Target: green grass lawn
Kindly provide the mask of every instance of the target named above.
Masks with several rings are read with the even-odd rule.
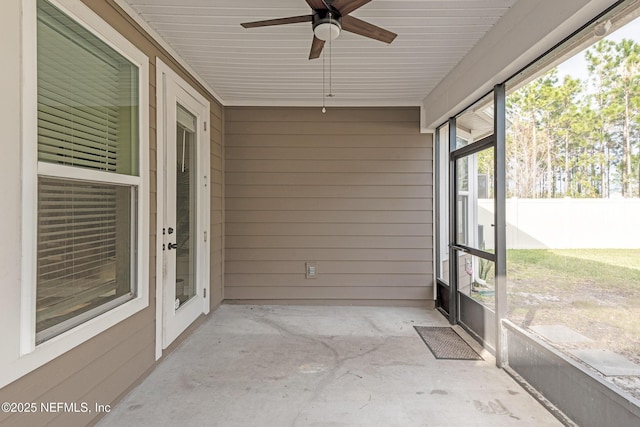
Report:
[[[526,281],[537,280],[538,284],[544,286],[544,282],[561,283],[569,289],[581,284],[590,284],[595,287],[604,290],[612,290],[617,289],[626,291],[635,290],[640,291],[640,249],[552,249],[547,250],[507,250],[507,264],[509,281]]]
[[[640,365],[640,249],[550,249],[546,250],[507,250],[507,267],[508,319],[524,328],[543,325],[563,325],[591,339],[588,343],[551,343],[562,351],[579,348],[606,349],[619,354]],[[640,390],[635,386],[624,383],[617,384],[640,399]]]
[[[592,347],[609,349],[640,363],[640,249],[583,249],[551,250],[507,250],[508,300],[508,318],[523,327],[538,325],[564,325],[581,333],[594,340]]]

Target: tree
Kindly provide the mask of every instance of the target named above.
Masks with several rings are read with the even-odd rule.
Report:
[[[557,82],[557,73],[553,70],[528,84],[508,97],[507,112],[511,125],[510,138],[508,142],[511,163],[508,167],[508,179],[516,185],[511,194],[520,197],[537,198],[546,193],[548,197],[552,192],[553,180],[553,159],[551,138],[552,118],[555,102],[553,98],[553,88]]]
[[[512,184],[510,195],[521,197],[556,197],[567,194],[570,190],[576,159],[575,146],[584,130],[578,125],[584,103],[581,98],[583,87],[581,80],[567,77],[559,84],[556,68],[545,74],[509,96],[507,105],[510,128],[508,139],[508,178]]]
[[[615,88],[614,96],[617,102],[621,103],[622,115],[622,127],[623,157],[621,162],[622,190],[623,196],[628,197],[632,196],[631,184],[634,178],[632,171],[632,134],[638,134],[637,120],[635,127],[632,118],[633,112],[638,118],[638,111],[637,107],[640,96],[640,45],[632,40],[624,39],[615,46],[616,55],[614,64],[619,76],[618,83]]]
[[[632,197],[632,183],[635,179],[632,165],[633,143],[634,135],[638,135],[638,99],[640,95],[640,45],[632,40],[624,39],[618,43],[606,39],[598,42],[586,52],[590,81],[594,92],[591,99],[599,122],[598,128],[594,135],[598,136],[597,144],[601,147],[604,161],[603,170],[606,168],[607,196],[611,191],[612,176],[615,176],[616,185],[625,197]]]
[[[507,137],[507,165],[508,195],[527,198],[548,197],[606,197],[619,193],[625,197],[632,197],[640,192],[640,44],[627,38],[617,43],[605,38],[586,51],[585,58],[589,75],[585,82],[567,75],[560,83],[557,70],[553,69],[509,95],[507,102],[509,129]]]

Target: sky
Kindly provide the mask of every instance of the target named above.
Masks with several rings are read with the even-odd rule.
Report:
[[[581,52],[558,66],[558,76],[560,82],[567,75],[584,80],[588,77],[587,67],[584,52],[586,51],[581,51]],[[608,35],[606,39],[617,42],[625,38],[634,40],[640,42],[640,18],[637,18],[626,25]]]

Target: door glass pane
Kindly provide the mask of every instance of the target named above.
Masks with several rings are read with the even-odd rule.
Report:
[[[472,298],[476,301],[493,311],[495,310],[495,273],[494,264],[492,261],[469,254],[464,254],[459,258],[458,279],[458,291]]]
[[[456,222],[457,230],[456,243],[482,250],[493,251],[494,197],[493,185],[494,165],[494,149],[492,147],[461,158],[456,160]]]
[[[178,103],[177,114],[177,125],[176,152],[177,156],[176,187],[176,309],[196,295],[196,277],[195,240],[194,236],[196,228],[196,184],[195,180],[197,175],[196,166],[196,117]]]

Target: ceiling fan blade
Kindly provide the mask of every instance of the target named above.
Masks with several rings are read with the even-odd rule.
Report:
[[[325,44],[325,41],[321,40],[314,36],[313,40],[309,57],[310,60],[319,58]]]
[[[343,30],[387,43],[391,43],[397,36],[397,34],[351,16],[343,16],[341,24]]]
[[[302,16],[298,16],[266,20],[242,23],[242,27],[249,28],[269,26],[289,24],[305,22],[311,22],[313,18],[313,15],[306,15]]]
[[[306,0],[306,2],[312,9],[317,10],[326,10],[327,8],[323,0]]]
[[[334,8],[338,9],[343,17],[370,2],[372,0],[336,0],[331,4]]]

